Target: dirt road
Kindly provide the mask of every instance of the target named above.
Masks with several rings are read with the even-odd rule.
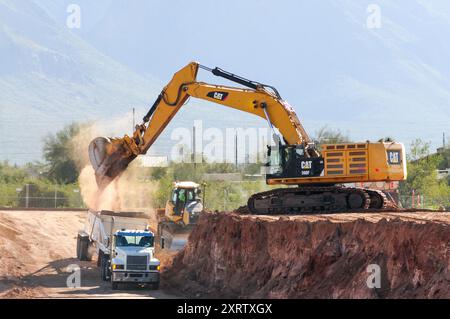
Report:
[[[101,281],[99,271],[94,262],[80,262],[75,257],[76,237],[78,230],[83,228],[85,212],[9,211],[0,211],[0,298],[156,298],[175,298],[175,296],[167,294],[160,290],[152,291],[144,288],[126,287],[122,290],[112,291],[110,284]],[[81,270],[81,288],[68,288],[66,282],[71,273],[68,269],[68,265],[78,265]]]

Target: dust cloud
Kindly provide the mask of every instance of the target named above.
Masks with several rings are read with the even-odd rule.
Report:
[[[152,203],[151,199],[155,188],[151,181],[139,180],[138,175],[143,174],[139,170],[143,169],[138,165],[131,166],[119,177],[112,182],[102,191],[99,190],[96,183],[93,167],[89,165],[83,168],[79,177],[79,184],[82,196],[85,203],[90,209],[98,211],[101,210],[109,210],[117,212],[124,211],[150,211],[152,207]]]
[[[95,138],[100,136],[122,136],[128,133],[125,129],[120,133],[109,135],[108,129],[100,123],[85,126],[73,139],[72,144],[73,157],[80,172],[78,182],[83,200],[87,207],[95,211],[104,210],[108,210],[117,212],[124,211],[139,211],[148,213],[153,211],[151,198],[156,188],[152,182],[144,179],[146,168],[141,167],[139,159],[135,159],[129,166],[127,170],[118,177],[112,182],[102,192],[98,189],[95,177],[95,172],[89,161],[88,148],[90,142]],[[116,129],[124,126],[122,118],[117,121]],[[107,128],[114,126],[110,121]]]

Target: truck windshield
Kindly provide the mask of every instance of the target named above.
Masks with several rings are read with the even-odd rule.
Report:
[[[119,247],[153,247],[154,241],[154,237],[150,236],[131,236],[117,235],[116,240],[116,246]]]

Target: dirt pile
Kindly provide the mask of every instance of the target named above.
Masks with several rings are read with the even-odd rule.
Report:
[[[76,257],[76,238],[78,230],[82,229],[85,221],[86,212],[54,211],[0,211],[0,299],[9,298],[174,298],[160,290],[154,292],[147,289],[137,289],[133,286],[125,287],[121,290],[112,290],[110,283],[101,280],[100,271],[96,264],[96,260],[80,262]],[[69,265],[76,265],[80,267],[81,275],[81,288],[67,288],[67,279],[70,274]],[[172,255],[169,253],[164,255],[164,265],[170,263]]]
[[[44,277],[45,285],[51,287],[57,282],[64,286],[66,274],[60,279],[52,265],[59,262],[65,266],[75,262],[71,257],[75,254],[76,234],[83,227],[85,212],[39,212],[35,211],[30,212],[10,211],[0,213],[0,298],[44,296],[43,286],[35,282]]]
[[[354,214],[284,217],[262,217],[223,213],[207,213],[200,218],[198,227],[193,231],[185,248],[175,258],[172,265],[162,275],[171,288],[183,291],[186,295],[208,297],[288,298],[450,298],[450,213],[432,213],[416,214],[406,213]]]

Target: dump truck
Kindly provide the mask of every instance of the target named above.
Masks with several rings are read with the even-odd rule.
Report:
[[[112,289],[118,289],[120,284],[133,283],[150,287],[153,289],[158,289],[160,280],[160,262],[155,256],[155,234],[149,229],[148,222],[148,218],[142,213],[123,212],[119,213],[108,211],[94,212],[96,211],[88,211],[84,229],[78,232],[77,241],[77,259],[88,261],[92,259],[93,255],[97,254],[97,266],[100,267],[100,271],[102,280],[111,282]],[[162,242],[162,248],[164,248],[164,243]]]

